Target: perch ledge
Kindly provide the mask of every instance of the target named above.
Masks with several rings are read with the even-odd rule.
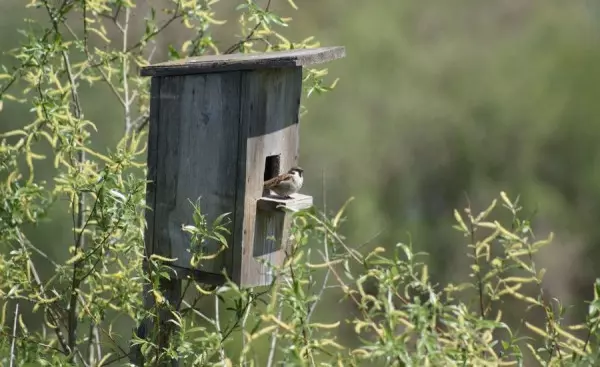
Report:
[[[273,195],[262,197],[258,200],[257,205],[259,210],[269,211],[273,211],[282,210],[279,208],[283,207],[295,211],[307,209],[313,206],[313,197],[305,195],[296,193],[291,195],[291,199],[280,198],[280,197]]]

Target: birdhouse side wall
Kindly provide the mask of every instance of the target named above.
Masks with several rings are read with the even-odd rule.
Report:
[[[235,227],[237,177],[239,156],[241,72],[217,73],[153,78],[152,89],[149,149],[148,204],[155,210],[148,210],[147,218],[148,226],[146,245],[149,253],[177,259],[172,265],[189,269],[192,252],[200,251],[206,255],[215,255],[220,247],[213,240],[191,249],[190,236],[182,230],[182,225],[193,225],[193,203],[198,202],[209,226],[218,215],[230,213],[230,231]],[[202,261],[196,270],[211,273],[221,273],[224,267],[230,264],[230,251],[220,253],[215,259]],[[227,238],[230,246],[234,243],[232,235]]]

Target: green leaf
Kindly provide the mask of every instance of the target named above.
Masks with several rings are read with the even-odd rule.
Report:
[[[268,19],[272,21],[274,23],[281,26],[286,27],[288,26],[282,19],[281,17],[273,13],[269,13],[268,15]]]
[[[223,214],[222,214],[217,217],[214,221],[213,223],[213,227],[218,227],[223,221],[223,220],[231,214],[232,213],[228,212]]]
[[[109,190],[110,195],[120,200],[117,200],[123,203],[126,202],[126,198],[125,195],[124,195],[115,189],[113,189]]]
[[[181,59],[181,56],[177,50],[171,45],[168,46],[169,55],[171,59]]]

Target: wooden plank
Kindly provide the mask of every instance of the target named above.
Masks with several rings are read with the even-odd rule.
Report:
[[[269,262],[276,261],[273,265],[281,265],[281,261],[285,259],[289,236],[289,232],[291,224],[292,214],[284,209],[288,209],[294,212],[312,207],[314,199],[310,196],[301,194],[292,194],[290,199],[285,199],[275,196],[264,196],[257,201],[256,210],[256,220],[253,244],[253,256],[256,263],[261,264],[261,269],[257,272],[256,284],[265,285],[271,284],[275,275],[269,266]]]
[[[323,63],[345,57],[345,47],[336,46],[334,47],[326,47],[307,49],[301,49],[261,53],[245,53],[214,55],[209,55],[165,62],[141,68],[141,76],[163,76],[186,75],[202,73],[210,73],[228,71],[235,71],[250,70],[268,68],[276,68],[306,66]]]
[[[280,211],[262,210],[257,206],[255,228],[254,236],[253,257],[259,257],[267,255],[277,251],[281,250],[284,230],[283,226],[286,213]]]
[[[256,252],[266,254],[262,257],[275,264],[281,264],[284,258],[282,251],[269,252],[270,243],[254,244],[254,236],[256,223],[257,202],[262,196],[266,156],[280,155],[280,174],[298,163],[298,116],[301,94],[302,68],[271,69],[242,73],[241,109],[240,150],[246,153],[245,159],[239,168],[238,191],[245,194],[241,222],[236,222],[236,236],[240,236],[241,251],[235,250],[233,262],[233,279],[242,286],[254,286],[265,285],[266,270],[254,256]],[[238,205],[238,213],[242,212]],[[257,250],[257,246],[265,247]]]
[[[272,282],[275,275],[269,265],[281,266],[281,260],[284,258],[282,250],[284,241],[288,239],[285,236],[286,231],[285,226],[286,213],[280,211],[262,210],[257,206],[256,215],[255,229],[253,241],[253,260],[261,267],[256,271],[254,282],[258,285],[267,285]]]
[[[169,233],[169,215],[175,208],[177,173],[176,165],[172,163],[178,161],[179,155],[178,149],[179,145],[180,106],[175,96],[179,95],[182,89],[183,78],[172,77],[170,78],[161,78],[159,96],[160,105],[156,122],[149,122],[157,126],[157,158],[155,166],[156,174],[154,213],[154,233],[152,250],[151,254],[155,254],[169,258],[173,257],[172,245]]]
[[[146,226],[144,238],[145,244],[145,255],[146,259],[153,253],[154,245],[155,214],[156,184],[157,177],[159,124],[160,94],[160,78],[151,78],[150,103],[150,108],[148,130],[147,176],[146,195],[146,203],[147,207],[145,211]],[[132,345],[130,348],[130,362],[136,366],[144,366],[144,361],[140,345]],[[149,332],[152,328],[153,323],[151,319],[144,319],[138,327],[136,333],[138,337],[145,339],[149,337]],[[146,310],[151,309],[154,304],[154,299],[151,292],[151,284],[145,283],[143,289],[143,303]],[[146,265],[144,271],[148,270]],[[144,265],[148,262],[144,260]]]
[[[146,204],[148,208],[145,211],[146,226],[145,233],[145,243],[146,257],[153,253],[154,239],[154,215],[156,188],[156,173],[158,158],[159,114],[160,102],[160,78],[151,78],[149,125],[148,126],[149,131],[148,135],[147,172],[146,199]]]
[[[236,170],[238,147],[240,72],[180,77],[165,77],[162,83],[161,96],[160,125],[164,141],[160,148],[159,170],[161,174],[156,206],[157,215],[156,222],[161,224],[156,245],[155,252],[178,259],[173,265],[183,268],[189,268],[192,255],[190,251],[190,236],[181,230],[182,225],[193,224],[193,208],[190,202],[200,201],[200,207],[210,226],[217,216],[235,210]],[[223,253],[214,260],[203,262],[198,269],[204,272],[217,274],[222,272],[225,261]],[[208,242],[202,251],[208,254],[214,254],[218,249],[216,242]],[[233,244],[231,235],[228,243]]]
[[[170,343],[170,339],[181,331],[176,318],[172,312],[178,312],[181,300],[183,295],[182,290],[182,280],[177,278],[172,277],[171,279],[160,279],[159,288],[166,302],[159,305],[158,320],[158,335],[156,335],[156,344],[159,350],[162,351],[168,348]],[[157,366],[164,367],[180,367],[178,355],[171,358],[166,358]]]
[[[290,195],[292,199],[286,199],[278,197],[274,195],[270,196],[264,196],[258,200],[257,205],[259,209],[266,211],[281,211],[280,207],[289,209],[295,211],[307,209],[313,206],[313,198],[310,196],[297,193]]]
[[[151,333],[154,328],[153,318],[148,317],[143,319],[136,330],[136,336],[145,340],[150,340],[152,336]],[[142,367],[146,365],[146,363],[141,349],[141,345],[130,343],[129,362],[135,366]],[[154,308],[155,301],[151,291],[153,286],[147,281],[143,286],[143,292],[142,296],[144,301],[143,303],[145,311]]]
[[[158,182],[165,183],[159,179],[159,173],[164,164],[161,158],[160,150],[166,141],[160,138],[165,134],[164,128],[161,124],[161,78],[151,78],[151,91],[149,125],[148,150],[147,165],[148,165],[146,199],[147,208],[145,214],[146,220],[145,241],[146,259],[153,253],[158,253],[168,256],[169,248],[160,246],[155,247],[157,238],[155,234],[156,226],[160,227],[160,222],[156,222],[157,213],[156,209],[157,191],[160,195]],[[157,335],[157,344],[163,348],[168,345],[169,338],[177,330],[174,323],[168,321],[173,319],[172,313],[165,309],[161,309],[159,321],[159,335]],[[165,297],[169,306],[176,308],[181,294],[181,280],[177,279],[165,280],[160,281],[159,289]],[[136,331],[137,336],[143,339],[148,339],[152,337],[151,333],[154,328],[153,318],[146,318],[141,322]],[[140,345],[133,345],[130,349],[130,362],[136,366],[144,366],[145,364]],[[144,308],[148,310],[155,306],[155,300],[151,288],[151,284],[145,283],[143,289]],[[162,364],[174,367],[178,365],[178,360],[174,359]],[[148,272],[147,259],[144,260],[144,271]],[[159,219],[161,214],[158,210]]]

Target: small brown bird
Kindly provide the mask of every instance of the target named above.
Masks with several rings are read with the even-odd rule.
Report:
[[[303,170],[299,167],[293,167],[286,173],[282,174],[270,179],[264,183],[264,188],[270,190],[274,192],[279,196],[288,199],[292,198],[289,196],[299,191],[302,186],[303,182]]]

